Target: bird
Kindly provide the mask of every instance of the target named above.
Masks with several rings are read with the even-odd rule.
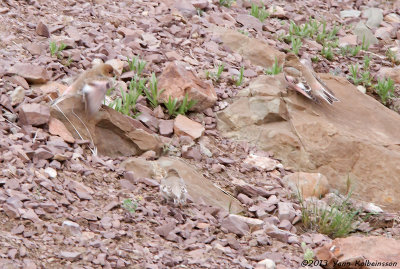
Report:
[[[95,80],[97,81],[91,81],[85,84],[82,90],[83,98],[84,98],[85,108],[87,115],[91,116],[98,112],[102,104],[107,91],[110,87],[110,83],[107,81],[101,81]]]
[[[177,170],[173,168],[170,168],[167,172],[167,173],[166,177],[161,180],[160,189],[160,191],[162,195],[167,202],[169,201],[173,201],[174,205],[183,205],[186,203],[187,195],[188,191],[187,193],[186,185],[184,181],[180,176]]]
[[[92,81],[105,81],[103,80],[109,81],[113,76],[114,78],[115,74],[113,67],[111,65],[102,63],[96,65],[92,68],[81,73],[73,83],[64,91],[62,95],[73,95],[79,93],[83,89],[85,85]]]
[[[76,95],[82,95],[85,104],[85,108],[87,115],[91,116],[97,112],[100,108],[105,96],[107,91],[110,87],[110,81],[115,75],[114,69],[111,65],[102,63],[96,65],[92,68],[81,73],[76,79],[62,94],[58,100],[56,100],[54,104],[56,104],[64,99],[69,96]]]
[[[319,104],[321,99],[331,105],[335,102],[338,102],[339,100],[327,86],[318,76],[313,70],[311,66],[307,66],[303,64],[300,60],[295,54],[290,52],[286,54],[283,70],[284,75],[289,85],[289,87],[297,91],[306,97]]]

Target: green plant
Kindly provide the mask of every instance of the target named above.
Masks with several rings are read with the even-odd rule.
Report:
[[[386,55],[386,56],[391,63],[396,65],[400,63],[399,62],[398,60],[395,52],[389,48],[388,50],[387,48]]]
[[[145,86],[143,89],[146,97],[150,103],[150,105],[154,108],[158,106],[159,105],[158,101],[159,97],[164,90],[158,90],[158,81],[154,73],[153,72],[149,82],[150,91]]]
[[[188,102],[188,93],[186,93],[184,98],[183,99],[182,103],[179,108],[177,112],[179,114],[185,115],[189,109],[190,109],[198,102],[195,100],[189,100]]]
[[[244,74],[244,69],[243,65],[240,69],[240,73],[238,78],[233,80],[235,81],[235,84],[236,86],[240,86],[243,82]]]
[[[362,50],[366,51],[368,50],[370,45],[369,42],[366,41],[365,34],[363,37],[362,44],[361,46]]]
[[[300,49],[302,45],[301,39],[296,37],[293,37],[292,35],[291,41],[292,49],[291,51],[295,54],[297,55],[298,54]]]
[[[123,208],[129,212],[131,213],[135,213],[138,206],[137,201],[133,201],[130,199],[125,199],[124,201],[123,199],[122,208]]]
[[[266,9],[264,5],[262,5],[262,8],[261,8],[254,4],[252,4],[251,7],[250,15],[251,15],[257,18],[262,22],[264,22],[266,18],[268,18],[270,15]]]
[[[224,6],[230,8],[231,6],[235,1],[233,0],[219,0],[219,5]]]
[[[218,82],[219,81],[223,71],[225,67],[223,63],[222,63],[218,65],[217,70],[216,72],[212,72],[207,70],[205,73],[206,73],[206,77],[207,79],[211,79],[216,82]]]
[[[302,248],[304,252],[303,259],[308,262],[309,262],[309,263],[313,261],[314,256],[315,256],[313,251],[312,250],[312,249],[306,247],[305,241],[301,243],[301,248]]]
[[[142,73],[147,63],[143,60],[141,60],[137,57],[133,56],[131,61],[128,57],[127,59],[129,67],[130,70],[135,72],[136,74],[140,76]]]
[[[120,88],[121,93],[121,97],[119,97],[112,102],[109,106],[113,108],[117,111],[123,114],[134,117],[134,118],[138,116],[136,112],[136,104],[137,100],[142,93],[144,89],[145,80],[144,80],[140,78],[136,75],[131,81],[129,85],[129,89],[127,93],[126,93],[121,89]],[[132,110],[134,113],[136,114],[132,114]]]
[[[311,58],[312,62],[316,63],[320,61],[318,60],[320,60],[318,56],[314,56]]]
[[[275,57],[275,60],[273,65],[271,69],[269,69],[265,70],[265,74],[270,75],[276,75],[282,72],[282,67],[280,66],[279,65],[277,57]]]
[[[305,228],[317,231],[334,238],[339,237],[344,237],[354,230],[354,227],[359,211],[352,208],[348,202],[351,195],[351,193],[344,199],[341,202],[335,203],[329,206],[325,204],[320,203],[321,201],[317,199],[306,202],[303,199],[300,192],[298,192],[298,197],[301,207],[302,221]]]
[[[56,42],[52,41],[51,40],[49,47],[51,56],[57,56],[58,59],[62,59],[62,56],[60,52],[64,50],[67,46],[67,45],[62,42],[61,42],[59,46],[57,46]]]
[[[168,102],[164,103],[170,116],[175,116],[179,114],[184,115],[186,114],[188,110],[192,108],[197,102],[196,100],[192,100],[188,101],[188,93],[186,93],[184,99],[183,97],[182,103],[181,103],[178,108],[178,99],[176,98],[172,99],[169,95]]]
[[[178,99],[176,98],[172,99],[169,95],[168,102],[164,103],[164,104],[167,109],[169,115],[171,116],[176,115]]]
[[[349,70],[351,74],[351,76],[349,77],[353,82],[356,85],[360,84],[362,81],[362,79],[358,77],[359,68],[358,64],[354,65],[350,65]]]
[[[246,31],[241,29],[238,29],[238,32],[244,35],[249,36],[249,32]]]
[[[389,99],[394,96],[394,81],[390,78],[386,79],[378,80],[378,84],[375,85],[375,89],[379,96],[380,96],[382,103],[386,105],[388,99]]]
[[[325,46],[324,45],[321,51],[321,54],[328,60],[332,61],[333,59],[333,54],[331,46],[328,45],[327,47]]]
[[[350,52],[352,56],[356,56],[361,50],[361,46],[356,46],[352,48]]]
[[[204,12],[202,9],[198,8],[196,8],[197,14],[199,17],[202,17]]]

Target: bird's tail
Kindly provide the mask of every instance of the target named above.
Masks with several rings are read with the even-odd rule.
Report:
[[[322,87],[322,91],[319,92],[320,97],[324,100],[331,105],[334,103],[332,102],[338,102],[339,100],[331,93],[330,92],[330,91],[325,89],[325,88]]]

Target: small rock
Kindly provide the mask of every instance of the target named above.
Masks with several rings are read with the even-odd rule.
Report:
[[[221,228],[227,229],[226,230],[229,232],[237,234],[242,236],[246,234],[250,231],[250,229],[247,223],[244,221],[238,218],[234,217],[235,216],[231,214],[221,222]]]
[[[379,26],[383,20],[383,10],[379,8],[369,8],[363,11],[363,18],[368,18],[366,25],[370,28],[374,28],[379,27]]]
[[[366,88],[364,86],[360,85],[358,85],[357,88],[361,93],[366,94]]]
[[[192,139],[196,139],[202,136],[205,130],[205,129],[201,124],[190,119],[185,116],[181,115],[178,115],[175,120],[174,123],[174,130],[175,134],[179,136],[184,135],[190,136]]]
[[[159,125],[159,133],[164,136],[169,136],[173,134],[174,130],[174,120],[160,120]]]
[[[9,69],[7,73],[14,74],[18,75],[26,79],[28,82],[36,84],[41,84],[46,83],[49,79],[49,75],[46,69],[40,66],[39,66],[32,64],[21,63],[17,63]]]
[[[34,103],[30,104],[24,104],[20,106],[19,111],[19,115],[21,123],[27,125],[31,125],[36,126],[44,124],[48,122],[49,122],[50,116],[50,110],[48,106],[40,104]]]
[[[362,11],[354,10],[343,10],[341,11],[340,12],[340,17],[343,18],[349,18],[347,17],[355,18],[360,16],[361,12]]]
[[[50,167],[48,167],[43,171],[51,178],[56,178],[57,176],[57,171],[54,169]]]
[[[50,33],[48,28],[43,22],[39,22],[36,28],[36,33],[40,36],[46,37],[48,38],[50,37]]]
[[[11,105],[14,106],[18,104],[23,102],[25,97],[25,91],[23,87],[19,86],[14,89],[14,91],[10,94],[11,100]]]
[[[273,5],[268,9],[268,12],[271,16],[272,17],[280,18],[281,19],[286,17],[286,13],[284,9],[282,7]]]
[[[328,181],[326,177],[320,173],[315,173],[297,172],[284,176],[283,182],[287,184],[292,191],[292,192],[296,194],[300,193],[304,199],[305,198],[313,196],[319,198],[328,193],[329,191],[329,185]]]
[[[68,220],[65,220],[62,224],[62,226],[65,230],[66,233],[69,234],[73,236],[81,236],[81,229],[79,225],[79,224],[76,223]]]
[[[363,205],[363,209],[367,212],[372,213],[382,213],[384,212],[380,207],[375,205],[372,203],[368,203]]]
[[[65,141],[69,143],[74,143],[75,141],[75,140],[72,135],[61,121],[55,118],[51,118],[49,122],[49,132],[53,135],[57,135],[61,137]]]
[[[275,269],[276,267],[276,265],[274,261],[270,259],[265,259],[261,261],[256,265],[260,265],[264,266],[259,268],[268,269]]]
[[[70,261],[74,261],[79,259],[81,255],[81,253],[79,252],[75,252],[61,251],[59,256],[61,257],[59,258],[65,259]]]

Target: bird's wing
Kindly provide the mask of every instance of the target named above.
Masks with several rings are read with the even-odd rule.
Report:
[[[103,102],[106,92],[108,88],[108,82],[106,81],[95,81],[88,83],[84,86],[82,90],[84,97],[86,109],[86,111],[89,115],[93,115],[94,113],[98,112]]]

